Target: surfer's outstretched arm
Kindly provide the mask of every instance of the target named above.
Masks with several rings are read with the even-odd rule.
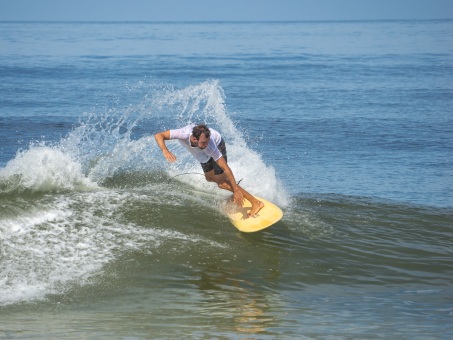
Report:
[[[168,150],[168,149],[165,143],[166,140],[170,140],[170,130],[166,130],[166,131],[156,133],[154,136],[155,139],[164,156],[167,160],[167,161],[172,162],[176,161],[176,156]]]

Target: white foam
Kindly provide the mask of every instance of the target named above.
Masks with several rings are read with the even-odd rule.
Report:
[[[83,192],[55,196],[54,202],[46,202],[47,209],[42,207],[17,217],[0,220],[0,306],[21,302],[43,300],[50,294],[64,294],[75,285],[86,285],[103,272],[105,265],[116,260],[126,253],[133,251],[149,253],[160,247],[163,242],[177,240],[182,247],[184,242],[193,243],[205,242],[209,245],[211,241],[170,230],[163,230],[156,226],[139,226],[125,219],[122,214],[125,205],[133,206],[136,201],[142,202],[146,197],[138,196],[133,192],[103,191]]]
[[[19,152],[14,159],[8,162],[4,168],[0,170],[0,179],[5,182],[12,178],[16,178],[17,180],[9,182],[14,183],[14,187],[9,187],[8,190],[52,191],[90,189],[96,188],[97,185],[84,176],[81,170],[81,165],[73,160],[70,156],[64,153],[56,147],[36,146],[24,151]]]

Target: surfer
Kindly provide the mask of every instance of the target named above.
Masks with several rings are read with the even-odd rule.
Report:
[[[183,146],[200,162],[204,172],[205,177],[208,182],[215,182],[219,188],[231,191],[233,193],[234,201],[238,204],[242,206],[244,198],[248,200],[253,205],[247,217],[254,217],[264,206],[264,204],[238,185],[232,171],[227,163],[227,156],[225,143],[218,131],[209,128],[204,124],[197,125],[193,124],[181,128],[159,132],[154,135],[156,141],[167,161],[172,162],[176,161],[176,156],[167,149],[165,141],[174,139],[178,139]]]

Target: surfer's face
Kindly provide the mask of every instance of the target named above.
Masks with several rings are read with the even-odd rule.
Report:
[[[208,146],[209,140],[211,138],[208,138],[203,134],[202,133],[198,139],[192,136],[192,140],[191,141],[192,145],[199,148],[200,149],[204,149]]]

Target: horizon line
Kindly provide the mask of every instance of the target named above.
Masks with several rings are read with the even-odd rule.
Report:
[[[40,20],[8,20],[0,19],[1,23],[7,22],[12,23],[288,23],[311,22],[362,22],[385,21],[448,21],[453,20],[453,16],[452,18],[438,18],[424,19],[416,18],[394,19],[312,19],[290,20],[102,20]]]

